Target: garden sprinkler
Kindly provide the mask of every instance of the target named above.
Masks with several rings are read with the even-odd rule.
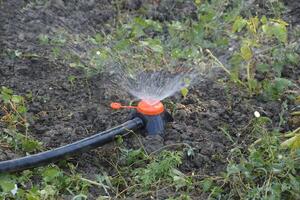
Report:
[[[156,135],[161,135],[161,137],[164,133],[164,129],[166,121],[167,122],[174,121],[169,113],[165,111],[163,104],[159,101],[155,100],[141,100],[138,104],[137,106],[124,106],[119,103],[113,102],[115,103],[111,103],[111,108],[114,109],[119,109],[123,108],[128,109],[133,109],[135,110],[132,115],[132,118],[137,117],[141,118],[143,121],[145,126],[146,134],[147,135],[151,136]]]
[[[58,148],[20,158],[0,162],[0,173],[5,172],[14,172],[36,167],[47,164],[77,153],[84,152],[88,150],[96,148],[107,143],[112,140],[117,136],[126,134],[130,130],[134,130],[142,128],[145,128],[147,136],[159,135],[163,135],[164,131],[164,127],[166,123],[173,120],[170,114],[165,111],[163,104],[159,101],[151,101],[141,100],[137,106],[123,106],[119,103],[111,103],[111,108],[115,109],[119,109],[124,108],[134,109],[134,111],[130,117],[130,119],[124,123],[111,129],[101,132],[78,141]]]

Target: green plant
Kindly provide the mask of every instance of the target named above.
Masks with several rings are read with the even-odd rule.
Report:
[[[70,167],[72,174],[68,175],[56,166],[51,166],[40,168],[36,170],[32,171],[28,170],[21,172],[19,176],[13,175],[4,174],[0,174],[0,198],[7,199],[15,199],[13,198],[22,199],[56,199],[63,193],[69,193],[74,196],[77,196],[74,194],[86,194],[91,182],[95,184],[94,182],[87,179],[82,178],[81,174],[74,174],[72,170],[72,164]],[[34,182],[34,177],[39,179],[39,183]]]
[[[0,90],[0,100],[2,112],[4,113],[0,120],[6,123],[11,127],[15,128],[18,126],[24,127],[25,128],[25,132],[27,133],[29,124],[28,125],[26,114],[27,112],[27,108],[25,104],[25,100],[24,97],[17,95],[13,94],[13,90],[10,89],[6,87],[2,86]]]
[[[161,179],[172,178],[172,175],[174,175],[174,171],[173,171],[180,163],[181,165],[181,154],[178,152],[174,152],[164,151],[159,154],[159,155],[155,160],[148,164],[145,168],[141,168],[134,170],[135,178],[136,181],[142,183],[143,187],[148,188],[153,184],[154,184]]]
[[[259,93],[262,86],[255,78],[255,75],[257,70],[261,71],[268,70],[266,65],[261,64],[256,61],[262,58],[272,60],[270,53],[273,48],[262,51],[258,49],[266,48],[266,46],[275,45],[280,47],[287,43],[287,29],[286,27],[288,24],[282,20],[272,19],[268,19],[264,16],[259,19],[258,17],[254,17],[247,19],[238,16],[235,20],[232,27],[232,33],[238,33],[243,32],[243,36],[241,39],[241,44],[240,51],[233,54],[231,61],[232,68],[233,70],[231,75],[235,80],[239,79],[240,73],[242,73],[243,68],[240,67],[244,65],[246,66],[246,75],[247,85],[250,95],[257,94]],[[276,42],[271,38],[275,38],[278,42]],[[244,30],[246,26],[247,30],[248,31]],[[278,48],[277,46],[274,50]]]
[[[28,134],[29,123],[27,117],[27,110],[26,101],[24,97],[19,95],[15,95],[12,90],[8,88],[3,86],[0,91],[0,104],[3,114],[0,119],[0,122],[3,122],[9,126],[0,133],[1,137],[0,141],[4,142],[8,146],[16,150],[21,150],[24,152],[30,153],[35,152],[42,149],[41,143],[34,139],[29,137]],[[29,100],[32,95],[26,95]],[[19,133],[24,131],[26,135]]]
[[[11,129],[5,129],[0,133],[1,137],[0,142],[8,148],[10,148],[16,151],[20,151],[28,153],[33,153],[42,150],[42,143],[28,136],[24,135],[20,133],[15,130]]]
[[[300,152],[298,150],[293,154],[280,147],[280,134],[275,131],[268,131],[266,128],[266,124],[268,120],[262,120],[258,118],[254,122],[252,132],[259,132],[257,136],[259,139],[249,146],[245,153],[242,148],[236,147],[231,150],[231,155],[226,173],[224,175],[224,181],[223,188],[225,184],[229,187],[218,194],[220,198],[258,199],[298,199],[300,194],[298,189],[300,185],[300,180],[298,175],[297,177],[297,172],[299,169],[299,162]],[[212,184],[210,181],[208,185]]]
[[[6,56],[10,58],[11,59],[21,58],[23,55],[23,53],[22,52],[18,50],[6,49],[5,52]]]
[[[278,100],[287,88],[292,85],[292,82],[290,80],[282,78],[274,78],[276,79],[270,82],[268,81],[263,82],[263,86],[266,100],[267,99],[276,100]]]
[[[296,152],[294,151],[299,151],[300,147],[300,127],[295,130],[285,134],[284,137],[288,138],[290,138],[281,143],[281,147],[285,148],[289,148],[293,151]]]

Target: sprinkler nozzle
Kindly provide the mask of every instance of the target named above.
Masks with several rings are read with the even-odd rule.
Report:
[[[144,121],[145,127],[146,130],[148,135],[163,135],[164,133],[164,129],[166,122],[168,122],[173,121],[173,120],[170,114],[165,111],[163,104],[159,101],[153,101],[141,100],[138,104],[137,106],[124,106],[119,103],[115,103],[115,102],[110,105],[112,109],[119,109],[123,108],[136,109],[136,110],[133,115],[133,117],[139,117]]]
[[[110,104],[111,108],[116,110],[121,108],[122,106],[120,103],[114,102]]]
[[[117,110],[122,108],[133,109],[138,108],[135,106],[125,106],[121,105],[121,103],[114,102],[110,104],[110,107],[113,109]]]

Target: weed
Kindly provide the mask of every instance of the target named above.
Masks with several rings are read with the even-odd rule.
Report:
[[[144,188],[148,188],[153,184],[160,180],[160,179],[164,179],[168,177],[170,178],[172,177],[172,173],[174,173],[173,169],[178,166],[181,162],[181,157],[180,153],[176,152],[163,151],[159,155],[154,162],[149,163],[145,168],[136,169],[133,173],[135,174],[135,179],[137,182],[141,182]]]
[[[46,167],[40,168],[33,172],[28,170],[23,171],[19,176],[10,175],[6,174],[0,174],[0,197],[5,199],[9,198],[26,199],[56,199],[60,193],[64,193],[67,192],[75,196],[75,194],[86,194],[90,183],[82,178],[79,174],[73,175],[69,175],[65,174],[62,170],[55,166],[50,166]],[[38,184],[34,184],[32,177],[35,176],[41,182]]]
[[[72,75],[71,75],[67,77],[69,78],[68,79],[69,83],[73,86],[75,82],[77,79],[77,77]]]
[[[284,136],[287,138],[290,138],[285,141],[281,143],[281,147],[286,148],[290,148],[293,152],[298,151],[299,151],[300,147],[300,127],[295,130],[285,134]]]
[[[24,97],[18,95],[14,95],[12,90],[8,88],[3,86],[0,91],[0,99],[3,104],[1,107],[3,115],[1,116],[1,120],[9,125],[9,127],[16,128],[18,127],[16,126],[20,126],[25,128],[25,132],[27,133],[29,124],[28,124],[26,116],[27,110]]]
[[[257,59],[264,57],[264,58],[271,59],[269,54],[269,50],[263,52],[266,54],[263,54],[257,49],[266,48],[265,45],[275,45],[265,41],[273,41],[272,38],[276,38],[278,42],[274,44],[277,46],[281,46],[287,42],[287,29],[286,27],[288,24],[282,20],[268,19],[264,16],[259,19],[258,17],[254,17],[247,19],[238,16],[234,22],[232,28],[232,32],[235,33],[243,32],[244,37],[241,39],[241,43],[240,52],[234,54],[231,60],[234,69],[233,74],[234,79],[239,79],[240,67],[243,62],[246,67],[246,74],[247,84],[250,95],[257,94],[259,93],[261,87],[259,83],[255,78],[256,70],[254,65],[259,65],[258,70],[262,71],[267,70],[265,65],[257,63]],[[248,28],[245,31],[244,28]]]
[[[299,169],[299,157],[300,155],[298,151],[292,154],[280,147],[280,134],[275,131],[269,131],[265,129],[266,120],[264,120],[253,124],[253,130],[259,131],[261,135],[257,141],[250,145],[246,153],[241,148],[237,147],[231,150],[231,154],[226,173],[224,175],[224,184],[221,186],[227,185],[229,189],[222,189],[216,194],[220,198],[258,199],[299,199],[299,190],[300,180],[296,173]],[[208,179],[203,187],[207,190],[208,187],[211,192],[215,193],[210,185],[216,184],[209,180]],[[289,146],[294,144],[287,141],[281,145],[284,146]],[[265,133],[261,133],[263,129]]]
[[[278,100],[287,88],[292,85],[292,82],[290,80],[282,78],[275,78],[275,80],[271,82],[267,81],[264,82],[263,85],[265,96],[266,99],[277,100]]]

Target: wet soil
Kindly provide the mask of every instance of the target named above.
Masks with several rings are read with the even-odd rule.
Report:
[[[19,12],[28,6],[28,1],[12,0],[0,3],[0,41],[1,45],[0,70],[0,80],[1,86],[11,87],[17,94],[25,94],[32,93],[33,98],[28,103],[28,117],[30,121],[30,135],[41,142],[48,149],[58,147],[73,142],[100,131],[106,130],[127,120],[129,111],[112,111],[108,105],[113,101],[130,102],[130,97],[122,91],[113,91],[109,84],[110,75],[103,73],[87,79],[84,72],[44,58],[29,57],[11,58],[4,50],[17,50],[21,52],[33,52],[44,51],[37,43],[36,39],[39,34],[49,32],[52,27],[62,22],[76,31],[92,32],[106,29],[106,22],[112,22],[117,13],[116,7],[107,0],[95,1],[64,1],[60,0],[50,1],[48,7],[31,12]],[[194,149],[194,155],[185,157],[180,169],[187,173],[196,172],[200,174],[215,175],[224,170],[226,166],[226,157],[233,144],[221,129],[226,129],[234,140],[238,140],[240,144],[247,143],[246,139],[247,132],[244,128],[254,116],[254,111],[259,111],[262,115],[273,119],[274,127],[278,126],[281,102],[266,102],[256,97],[250,98],[238,88],[230,87],[218,79],[223,78],[222,72],[213,79],[205,79],[192,87],[187,98],[183,98],[178,94],[165,102],[168,109],[174,115],[174,122],[167,125],[164,137],[149,138],[139,137],[148,152],[163,148],[176,149],[184,147],[183,143],[188,144]],[[77,169],[89,178],[104,171],[113,174],[115,169],[106,161],[114,158],[112,157],[118,150],[113,142],[95,150],[82,154],[69,160],[79,165]],[[164,9],[171,11],[164,6],[149,4],[153,7],[148,14],[163,20],[176,18],[174,14],[165,13]],[[131,134],[124,140],[124,145],[130,148],[137,148],[141,146],[136,135]],[[137,10],[143,5],[143,0],[124,1],[122,9]],[[0,160],[4,160],[22,156],[6,149],[0,151]],[[186,2],[183,6],[186,15],[193,15],[193,7]],[[90,199],[99,196],[99,191],[92,191]],[[169,194],[165,191],[158,198],[163,199]],[[71,76],[75,76],[76,80],[72,83],[67,79]],[[174,10],[183,8],[174,6]],[[170,105],[170,100],[177,103]],[[291,127],[283,127],[287,130]]]

